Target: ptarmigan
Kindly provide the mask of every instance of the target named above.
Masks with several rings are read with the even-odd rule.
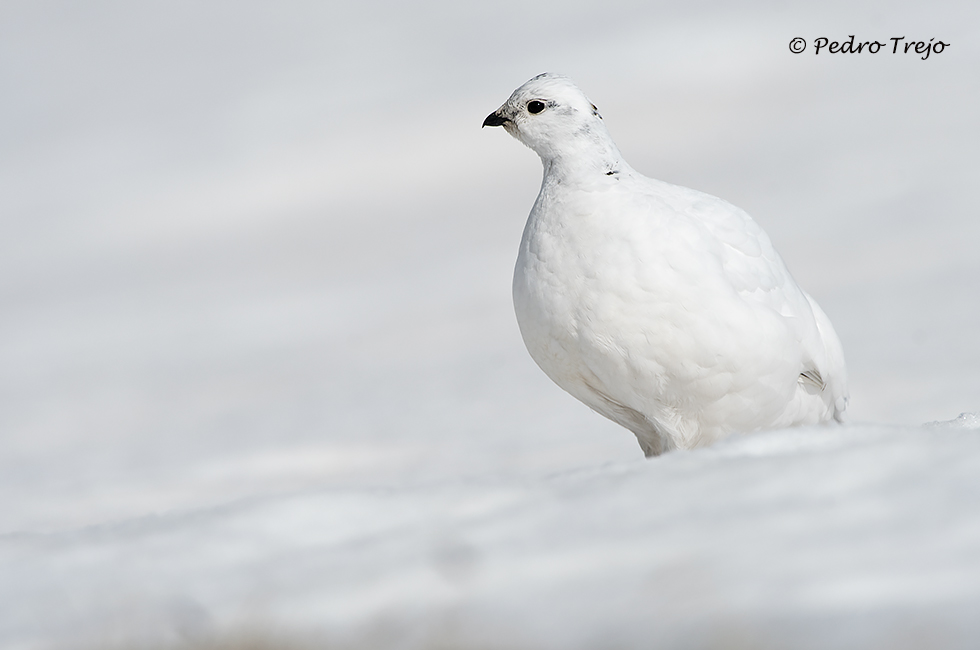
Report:
[[[567,77],[544,73],[528,81],[482,123],[486,126],[501,126],[540,156],[544,169],[542,185],[524,230],[514,276],[513,295],[520,330],[531,357],[554,382],[597,412],[634,432],[646,456],[709,444],[731,433],[841,420],[847,401],[846,373],[841,344],[829,320],[813,299],[798,287],[765,233],[744,211],[716,197],[642,176],[624,161],[594,105]]]

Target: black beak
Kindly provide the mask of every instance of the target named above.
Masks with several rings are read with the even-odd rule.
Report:
[[[509,120],[505,117],[502,116],[495,111],[488,116],[484,121],[482,127],[490,126],[500,126]]]

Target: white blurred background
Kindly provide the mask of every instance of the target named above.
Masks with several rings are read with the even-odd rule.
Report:
[[[825,308],[843,341],[851,378],[850,422],[913,425],[980,408],[980,128],[980,58],[977,3],[784,3],[522,2],[57,2],[2,0],[0,11],[0,530],[8,541],[310,489],[419,485],[456,477],[524,475],[638,458],[634,436],[597,416],[552,385],[525,354],[510,305],[510,279],[521,231],[540,182],[540,162],[501,130],[480,129],[481,121],[527,79],[545,70],[569,74],[596,104],[629,162],[649,176],[713,193],[747,210],[766,229],[797,279]],[[813,38],[847,39],[938,39],[951,45],[924,61],[914,54],[813,55]],[[30,613],[0,632],[34,635]],[[811,43],[803,54],[790,54],[788,42],[799,35]]]

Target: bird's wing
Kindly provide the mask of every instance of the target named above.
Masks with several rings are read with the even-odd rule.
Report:
[[[744,299],[770,308],[780,313],[795,332],[802,348],[804,368],[800,381],[811,381],[831,400],[836,419],[840,420],[848,400],[846,371],[841,343],[829,319],[815,301],[798,286],[766,234],[744,211],[718,198],[692,191],[690,210],[721,244],[719,250],[727,278]]]
[[[692,190],[687,214],[698,221],[719,243],[718,254],[727,279],[735,290],[746,300],[767,306],[786,317],[799,317],[810,312],[809,305],[764,231],[747,213],[721,199]]]

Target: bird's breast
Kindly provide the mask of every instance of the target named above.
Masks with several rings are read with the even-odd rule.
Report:
[[[614,217],[580,200],[576,205],[555,205],[539,199],[526,225],[514,273],[513,294],[516,314],[524,341],[533,359],[557,383],[568,389],[567,383],[601,366],[636,353],[646,354],[658,327],[669,321],[669,315],[656,316],[657,311],[675,304],[663,293],[664,277],[671,272],[660,247],[661,238],[653,231],[638,237],[635,229],[620,228]]]

